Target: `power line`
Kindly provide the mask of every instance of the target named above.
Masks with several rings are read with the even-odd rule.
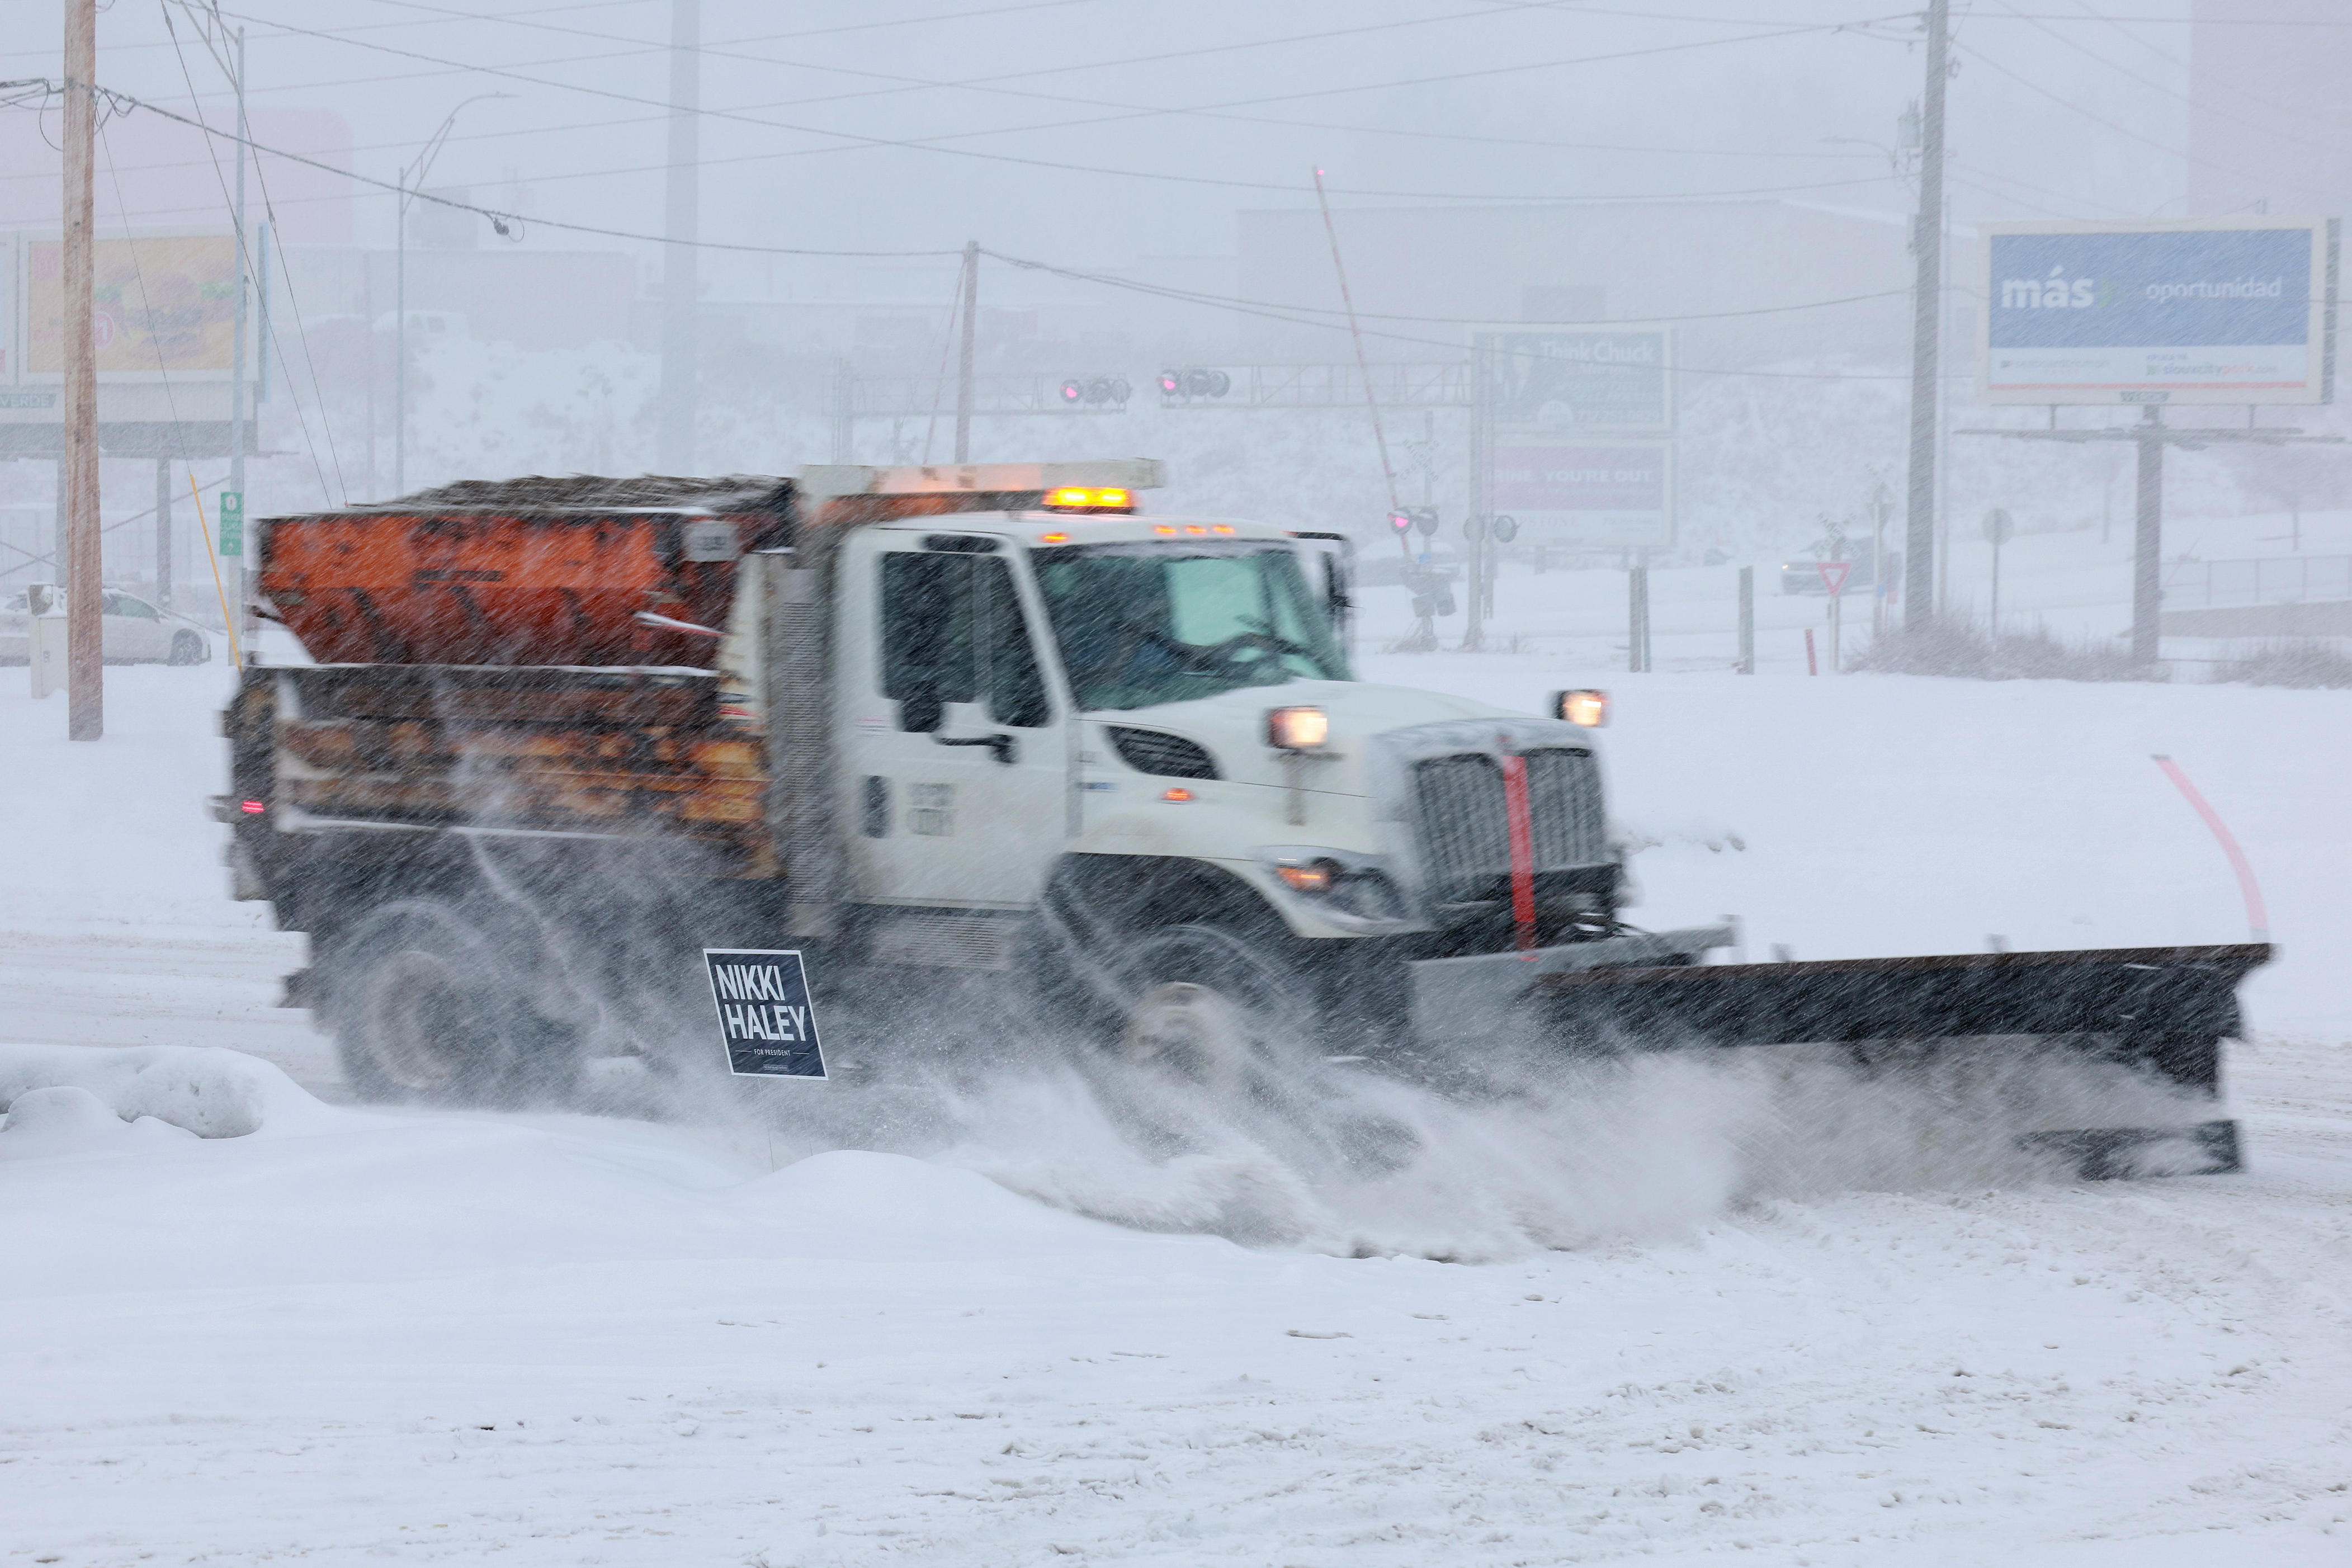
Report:
[[[1184,291],[1170,290],[1159,286],[1065,268],[1052,263],[985,249],[981,254],[1014,267],[1131,291],[1171,298],[1234,313],[1284,321],[1290,324],[1336,331],[1349,330],[1345,321],[1316,320],[1290,314],[1282,307],[1262,307],[1244,301],[1215,302],[1216,296],[1186,296]],[[1910,373],[1820,373],[1742,370],[1676,364],[1675,374],[1780,380],[1909,382]],[[1389,341],[1462,352],[1460,342],[1376,329],[1364,329],[1364,335]]]
[[[2032,91],[2128,139],[2174,157],[2245,177],[2262,179],[2269,176],[2206,158],[2187,150],[2172,147],[2098,114],[2058,92],[2043,87],[1982,52],[1954,40],[1950,47]]]
[[[833,139],[844,146],[822,151],[880,148],[923,151],[957,157],[1071,172],[1234,188],[1301,192],[1301,186],[1117,168],[941,145],[942,139],[879,137],[763,119],[739,111],[702,109],[697,111],[706,117]],[[1522,62],[1397,81],[1284,95],[1285,100],[1482,79],[1569,65],[1607,63],[1630,58],[1851,28],[1860,24],[1820,24],[1784,27],[1731,37],[1666,45],[1562,60]],[[640,96],[533,76],[500,68],[477,65],[467,68],[477,73],[668,111],[667,103]],[[459,66],[457,62],[393,46],[339,38],[330,33],[278,23],[284,31],[329,39],[436,65]],[[1350,190],[1341,194],[1383,197],[1509,200],[1513,197],[1465,197],[1456,193],[1440,194]],[[1066,131],[1067,121],[1026,129]],[[1352,30],[1336,30],[1328,35],[1300,35],[1291,42]],[[1136,62],[1111,61],[1093,69]]]
[[[301,341],[306,360],[311,371],[313,387],[320,406],[321,426],[326,435],[330,458],[335,468],[337,483],[348,501],[348,488],[333,442],[331,426],[326,417],[324,401],[314,362],[310,357],[307,332],[301,330],[298,302],[294,299],[290,268],[285,268],[282,243],[279,247],[281,271],[285,273],[289,306],[296,310],[298,335]],[[285,380],[323,497],[332,497],[327,486],[325,470],[319,461],[318,441],[310,432],[309,421],[293,389],[293,379],[280,341],[276,345],[282,376]],[[195,97],[195,89],[184,53],[179,47],[176,26],[173,23],[168,4],[160,8],[174,47],[174,57],[193,100]],[[252,266],[248,239],[240,213],[236,215],[239,228],[236,237],[240,270],[240,286],[257,270]],[[225,208],[231,204],[226,177],[221,174],[213,143],[208,137],[205,142]],[[265,209],[269,211],[273,238],[277,230],[276,215],[270,205],[266,178],[256,157],[257,182],[262,186]],[[215,50],[206,37],[207,53],[213,55],[215,64],[227,73],[227,63]],[[232,431],[232,441],[241,449],[247,435],[241,427]],[[233,406],[242,406],[242,397],[233,401]],[[257,426],[259,411],[255,410],[255,419]]]
[[[1819,152],[1777,152],[1751,149],[1633,147],[1603,143],[1574,142],[1391,127],[1311,121],[1222,112],[1230,108],[1282,102],[1318,94],[1285,94],[1198,107],[1137,106],[1101,99],[1074,97],[1066,92],[1040,92],[1001,87],[1005,76],[944,80],[735,52],[722,46],[702,45],[696,52],[711,57],[773,66],[866,77],[897,84],[890,88],[780,101],[757,106],[763,109],[810,105],[916,90],[961,89],[1023,99],[1115,109],[1138,116],[1180,115],[1289,128],[1571,150],[1694,155],[1849,160],[1867,155]],[[1533,10],[1566,10],[1577,15],[1639,16],[1648,19],[1664,19],[1654,15],[1586,6],[1561,7],[1513,5],[1485,11],[1381,26],[1392,26]],[[1061,130],[1103,122],[1099,121],[1066,121],[1045,125],[997,128],[959,134],[962,136],[1015,134],[1036,130]],[[1014,74],[1025,77],[1064,71],[1105,69],[1171,58],[1162,55]],[[621,41],[618,36],[552,25],[523,22],[516,25],[582,37]],[[379,4],[394,5],[455,17],[464,14],[418,0],[377,0]],[[1314,34],[1247,45],[1222,46],[1218,47],[1254,47],[1339,35]],[[469,139],[535,133],[526,129],[478,133]],[[1734,19],[1683,17],[1679,20],[1727,22]],[[1336,92],[1376,89],[1372,87],[1328,89]],[[1382,82],[1378,88],[1416,84]],[[1875,24],[1873,20],[1851,25],[1857,28]],[[508,17],[482,17],[486,21],[506,21]],[[757,37],[736,42],[764,42]],[[1706,47],[1703,42],[1684,47]],[[1074,0],[1053,0],[1063,5]]]
[[[380,180],[301,154],[269,146],[123,92],[100,88],[98,93],[118,110],[138,108],[198,130],[207,136],[241,143],[256,152],[335,174],[385,192],[406,195],[412,201],[423,201],[488,218],[502,234],[509,232],[508,226],[537,225],[543,227],[616,238],[670,244],[661,236],[536,218],[532,218]],[[856,258],[913,258],[959,254],[954,250],[842,250],[779,247],[699,240],[692,242],[700,248],[765,254]]]
[[[1581,205],[1745,198],[1875,184],[1891,176],[1875,174],[1854,179],[1724,190],[1570,196],[1352,189],[1345,194],[1381,198],[1527,205]],[[197,118],[180,114],[127,93],[104,89],[104,97],[117,108],[139,107],[219,138],[243,142],[256,151],[319,169],[387,192],[401,193],[403,186],[220,130]],[[487,217],[504,235],[511,224],[533,224],[556,230],[654,243],[670,243],[658,235],[537,218],[417,190],[405,191],[411,200],[425,200]],[[945,252],[838,250],[696,241],[698,247],[763,254],[856,257],[932,256]],[[1297,186],[1281,184],[1048,164],[1052,167],[1296,195]],[[541,180],[601,177],[667,167],[658,163],[629,169],[609,169],[536,177]],[[798,154],[791,152],[746,155],[705,163],[749,162]],[[1028,163],[1040,161],[971,153],[965,155]]]
[[[1093,3],[1093,0],[1025,0],[1022,3],[918,16],[843,24],[832,26],[763,36],[745,41],[772,41],[996,16],[1007,13]],[[545,6],[492,16],[451,16],[450,21],[504,21],[511,18],[651,4],[656,0],[590,0],[586,3]],[[430,25],[409,19],[358,25],[338,30],[340,35]],[[169,41],[158,40],[142,43],[109,44],[109,54],[118,56],[128,51],[171,47]],[[0,58],[25,56],[51,57],[54,49],[0,51]],[[656,52],[667,46],[654,44],[648,47]],[[194,0],[178,0],[193,5]]]
[[[983,249],[982,254],[1009,264],[1080,280],[1134,289],[1177,300],[1222,308],[1237,307],[1311,316],[1347,316],[1345,309],[1276,302],[1223,296],[1061,267]],[[1664,324],[1792,313],[1901,296],[1908,290],[1900,289],[1788,305],[1669,316],[1621,317],[1600,320],[1523,323],[1529,328],[1562,326],[1606,327]],[[1436,325],[1497,326],[1495,318],[1406,315],[1357,310],[1360,319]]]
[[[2011,15],[2031,22],[2039,31],[2138,83],[2170,97],[2198,111],[2229,120],[2279,138],[2331,152],[2336,151],[2335,146],[2253,121],[2244,116],[2201,101],[2191,95],[2146,76],[2077,40],[2066,37],[2039,18],[2025,16],[2004,0],[1995,0]]]

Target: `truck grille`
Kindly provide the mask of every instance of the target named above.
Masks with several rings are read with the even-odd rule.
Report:
[[[1438,905],[1482,901],[1506,896],[1510,868],[1509,839],[1501,769],[1497,760],[1482,753],[1426,759],[1413,767],[1416,811],[1430,899]],[[1525,753],[1536,872],[1542,873],[1604,863],[1607,853],[1595,764],[1587,752],[1549,748]]]

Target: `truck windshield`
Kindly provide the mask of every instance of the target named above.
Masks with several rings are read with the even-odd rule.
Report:
[[[1108,544],[1038,549],[1032,553],[1035,574],[1076,701],[1081,710],[1126,710],[1213,696],[1240,688],[1280,685],[1295,679],[1349,679],[1324,605],[1308,588],[1295,552],[1285,546],[1236,540],[1230,543]]]

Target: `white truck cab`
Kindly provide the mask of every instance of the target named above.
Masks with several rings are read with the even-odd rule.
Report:
[[[1145,514],[1125,485],[1049,488],[1045,507],[886,519],[844,531],[829,558],[832,790],[846,903],[899,914],[872,924],[876,952],[988,954],[995,917],[1036,910],[1055,884],[1138,888],[1178,870],[1247,890],[1295,938],[1323,942],[1420,933],[1433,952],[1545,945],[1611,934],[1621,875],[1603,824],[1593,731],[1435,692],[1357,682],[1349,661],[1345,542],[1240,520]],[[761,725],[768,610],[797,552],[775,550],[745,557],[719,667],[731,707]]]

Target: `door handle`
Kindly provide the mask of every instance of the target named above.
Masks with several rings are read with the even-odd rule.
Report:
[[[1017,761],[1017,740],[1010,733],[1000,731],[975,737],[949,737],[933,732],[932,739],[938,743],[950,746],[980,746],[989,748],[998,763],[1010,765]]]

